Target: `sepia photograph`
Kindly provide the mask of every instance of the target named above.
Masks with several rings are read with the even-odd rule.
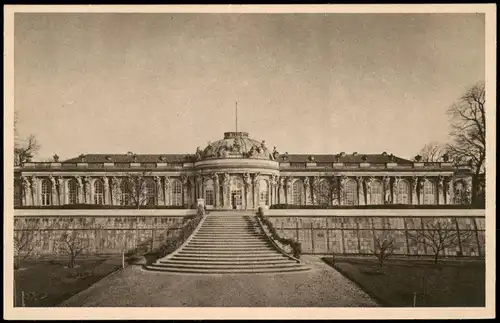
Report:
[[[103,318],[151,317],[172,318],[234,318],[309,317],[336,318],[343,313],[349,318],[439,317],[494,317],[496,101],[496,26],[495,5],[407,6],[390,5],[250,6],[5,6],[4,192],[4,306],[9,306],[9,319],[63,316]]]

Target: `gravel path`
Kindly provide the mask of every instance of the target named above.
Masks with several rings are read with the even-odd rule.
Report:
[[[129,267],[95,284],[88,289],[71,298],[59,306],[68,307],[370,307],[379,306],[371,298],[354,284],[335,270],[321,261],[319,257],[309,256],[303,256],[303,260],[314,269],[310,271],[284,274],[223,274],[213,275],[179,274],[144,271],[142,268],[134,266]]]

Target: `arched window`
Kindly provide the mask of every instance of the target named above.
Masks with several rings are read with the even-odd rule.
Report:
[[[231,188],[230,202],[232,206],[232,207],[237,209],[242,207],[243,203],[243,190],[244,186],[243,181],[240,177],[233,177],[231,181]]]
[[[357,205],[357,185],[355,181],[353,180],[349,180],[345,183],[344,192],[344,204],[347,205]]]
[[[183,195],[182,183],[178,180],[172,180],[171,185],[171,205],[180,206],[182,206],[182,193]]]
[[[435,182],[431,180],[428,180],[424,182],[423,189],[423,204],[437,204],[436,201],[437,196],[436,195],[436,186]]]
[[[146,188],[145,194],[146,196],[144,197],[146,201],[146,204],[150,206],[158,204],[156,202],[157,198],[156,187],[156,185],[155,181],[151,179],[147,179],[145,182],[145,190]]]
[[[304,186],[302,181],[301,180],[297,180],[293,182],[292,189],[292,204],[297,205],[301,205],[303,204],[303,200],[302,195],[303,197],[303,192]]]
[[[383,186],[381,181],[379,180],[373,180],[370,186],[370,204],[376,205],[377,204],[383,204],[384,199],[383,198]]]
[[[51,205],[52,189],[52,185],[50,181],[51,180],[45,179],[41,181],[41,204],[42,206],[46,206]]]
[[[317,195],[315,197],[316,202],[318,205],[327,206],[331,204],[332,194],[332,190],[331,192],[330,186],[327,180],[321,180],[317,185],[317,190],[316,188],[313,192],[313,194]]]
[[[215,199],[214,198],[214,181],[211,179],[209,179],[205,181],[204,188],[204,192],[206,206],[207,205],[213,206],[214,204]]]
[[[100,179],[96,179],[94,182],[94,204],[98,204],[100,205],[104,204],[104,190],[102,181]]]
[[[121,199],[120,201],[121,205],[129,205],[131,204],[132,184],[129,180],[128,178],[123,178],[120,185],[121,193]]]
[[[259,200],[260,204],[269,205],[269,185],[267,180],[263,179],[261,179],[259,183]]]
[[[410,197],[409,199],[410,193],[410,185],[408,181],[406,180],[399,180],[398,186],[397,189],[397,203],[400,204],[409,204],[410,202]]]
[[[68,194],[68,200],[69,204],[77,204],[79,203],[78,190],[78,185],[76,179],[70,179],[68,183],[68,187],[69,191]]]

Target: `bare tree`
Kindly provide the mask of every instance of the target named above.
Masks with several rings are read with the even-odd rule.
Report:
[[[421,161],[424,162],[439,162],[443,160],[444,155],[446,155],[446,146],[437,142],[431,142],[427,144],[419,151],[419,156],[421,156]]]
[[[476,201],[480,183],[479,178],[485,171],[486,147],[486,130],[485,101],[485,86],[484,82],[480,82],[471,88],[455,103],[448,109],[451,120],[451,124],[452,130],[450,134],[452,138],[451,143],[447,145],[447,150],[449,154],[455,161],[466,162],[473,168],[474,173],[471,191],[472,203]]]
[[[393,255],[395,247],[395,240],[392,234],[389,230],[385,230],[375,234],[374,239],[374,247],[371,251],[374,256],[378,259],[380,267],[382,267],[384,263],[389,257]]]
[[[40,237],[41,225],[41,219],[16,219],[14,225],[15,229],[14,234],[14,250],[15,254],[16,264],[18,268],[21,266],[21,261],[25,260],[31,257],[37,248],[41,243]]]
[[[331,206],[340,204],[339,197],[339,193],[338,184],[335,178],[325,178],[315,177],[311,186],[312,192],[312,200],[313,204],[325,207],[329,207]]]
[[[58,242],[59,252],[67,254],[68,258],[68,267],[74,268],[76,258],[80,255],[84,253],[87,248],[87,241],[81,237],[80,233],[75,230],[70,230],[72,231],[62,233]]]
[[[144,171],[139,173],[128,173],[126,178],[124,180],[128,181],[128,191],[129,197],[128,201],[124,201],[126,204],[134,206],[138,209],[149,204],[154,203],[154,201],[151,201],[147,186],[148,181],[154,180],[151,177],[151,172],[147,171]]]
[[[471,230],[463,231],[458,231],[455,223],[449,218],[443,219],[437,218],[423,222],[423,228],[413,233],[409,232],[409,238],[417,244],[421,243],[432,249],[434,257],[434,263],[437,264],[440,256],[447,248],[456,248],[461,241],[465,241],[471,238],[472,234]]]
[[[25,163],[31,161],[34,156],[40,149],[40,145],[36,138],[33,134],[29,135],[27,139],[20,139],[18,134],[18,130],[19,118],[17,113],[15,111],[14,116],[14,166],[21,166]]]

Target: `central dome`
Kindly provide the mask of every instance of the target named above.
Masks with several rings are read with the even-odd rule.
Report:
[[[266,146],[264,141],[258,141],[250,138],[248,132],[224,132],[224,138],[213,143],[209,143],[204,150],[197,149],[197,155],[198,159],[219,158],[250,158],[274,160],[274,156],[278,156],[277,151],[271,152]]]

